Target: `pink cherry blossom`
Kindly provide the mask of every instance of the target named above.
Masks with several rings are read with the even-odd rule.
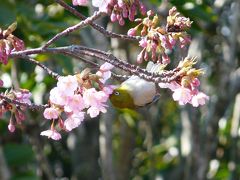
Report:
[[[20,102],[26,103],[30,105],[31,105],[31,103],[30,98],[32,94],[27,90],[23,89],[19,90],[21,91],[15,92],[14,93],[16,97],[16,101],[17,100]]]
[[[199,93],[193,96],[191,102],[192,106],[194,107],[198,107],[200,105],[204,105],[205,104],[208,99],[209,101],[209,96],[208,96],[205,94],[201,92],[199,92]]]
[[[65,94],[65,92],[60,90],[60,89],[56,87],[54,88],[50,91],[50,96],[49,98],[51,103],[58,105],[61,105],[62,106],[68,103],[69,99],[71,94],[68,92],[68,94],[70,94],[69,96]],[[72,94],[73,96],[73,91]]]
[[[103,83],[105,83],[111,76],[111,71],[101,72],[103,71],[99,71],[95,74],[97,75],[101,78],[99,80]]]
[[[96,91],[96,89],[95,88],[91,88],[86,90],[85,90],[83,94],[84,103],[85,102],[87,107],[91,106],[95,106],[97,107],[98,105],[107,101],[108,97],[103,91]]]
[[[111,64],[106,62],[100,66],[100,71],[109,71],[115,67]]]
[[[57,87],[62,91],[64,91],[64,93],[70,95],[70,96],[73,95],[74,91],[77,89],[78,85],[77,79],[76,76],[68,75],[69,76],[59,77],[58,80]]]
[[[102,91],[107,95],[108,95],[112,94],[113,90],[117,88],[117,86],[113,85],[108,85],[104,87],[103,87]]]
[[[77,5],[82,6],[87,6],[88,4],[88,0],[72,0],[72,4],[75,6],[79,6]]]
[[[105,83],[111,76],[111,71],[110,71],[114,66],[112,64],[108,63],[104,63],[103,66],[102,64],[99,70],[96,74],[97,75],[100,77],[100,81],[103,83]]]
[[[76,94],[71,97],[69,99],[68,103],[64,106],[64,110],[67,112],[75,112],[73,113],[81,111],[85,108],[85,104],[83,99],[81,95],[80,94]]]
[[[99,8],[99,11],[106,13],[108,13],[108,8],[109,0],[92,0],[92,5],[95,7]]]
[[[60,140],[61,138],[61,134],[59,133],[54,129],[48,129],[50,130],[43,131],[39,134],[42,136],[47,136],[47,137],[52,139],[55,140]]]
[[[147,38],[143,38],[139,41],[139,45],[144,48],[146,48],[148,44],[147,42]]]
[[[160,83],[158,84],[160,88],[167,88],[171,90],[172,91],[176,90],[176,89],[181,87],[179,84],[174,81],[170,83]]]
[[[50,107],[51,108],[47,108],[45,109],[43,114],[46,119],[57,119],[59,116],[59,112],[56,108]]]
[[[98,106],[91,106],[87,111],[87,113],[91,116],[89,117],[93,118],[99,115],[100,112],[105,113],[106,113],[107,110],[106,109],[104,106],[105,105],[100,105]]]
[[[83,122],[84,118],[84,112],[77,112],[79,113],[75,113],[71,115],[64,121],[64,125],[66,129],[66,130],[70,131],[75,128],[77,127]]]
[[[192,97],[191,95],[191,91],[187,88],[181,87],[176,89],[175,89],[173,94],[172,96],[174,100],[179,102],[180,105],[184,105],[190,102]]]

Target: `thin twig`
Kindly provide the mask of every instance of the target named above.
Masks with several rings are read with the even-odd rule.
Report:
[[[72,32],[82,28],[86,26],[95,20],[99,18],[102,14],[102,12],[101,12],[97,11],[99,12],[94,12],[94,14],[93,15],[89,17],[77,24],[68,28],[61,32],[57,34],[46,43],[42,48],[46,48],[52,44],[54,42],[60,38],[71,33]]]
[[[23,55],[20,57],[30,62],[35,64],[36,65],[40,67],[44,70],[55,79],[58,79],[60,76],[58,73],[54,72],[46,66],[43,64],[28,56],[24,55]]]
[[[84,62],[91,65],[91,66],[98,67],[99,69],[100,65],[96,63],[86,59],[82,57],[76,55],[76,54],[69,53],[65,53],[63,54],[68,55]],[[117,80],[122,82],[123,81],[131,77],[127,75],[122,75],[116,74],[112,72],[112,77]]]
[[[15,104],[21,106],[27,107],[29,109],[33,110],[37,110],[44,109],[48,107],[48,104],[42,105],[38,105],[25,103],[15,100],[11,99],[6,96],[2,94],[0,94],[0,99],[2,99],[8,102],[8,103]]]
[[[90,25],[95,29],[106,36],[107,37],[123,39],[123,40],[140,41],[142,38],[139,36],[131,36],[120,34],[114,33],[105,29],[101,26],[93,22],[90,22],[89,25]],[[62,0],[55,0],[56,2],[62,6],[67,10],[82,20],[85,20],[86,18],[85,16],[80,13],[75,9],[67,4]]]

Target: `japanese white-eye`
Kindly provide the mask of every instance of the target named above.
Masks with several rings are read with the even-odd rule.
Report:
[[[110,100],[113,105],[118,108],[125,108],[134,109],[141,106],[144,106],[154,101],[157,95],[156,86],[154,82],[147,81],[137,76],[134,75],[122,83],[121,84],[120,86],[113,91],[112,95],[110,95]],[[159,71],[159,66],[156,65],[151,62],[149,62],[146,69],[150,71],[155,72]]]

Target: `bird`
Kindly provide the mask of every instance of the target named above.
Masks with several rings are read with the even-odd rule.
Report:
[[[157,91],[157,88],[155,83],[150,81],[147,81],[135,75],[132,75],[132,76],[120,84],[120,86],[116,88],[110,96],[110,100],[114,107],[122,109],[125,108],[132,109],[136,109],[136,108],[145,106],[154,102],[159,99],[159,95]],[[153,72],[158,72],[162,69],[161,68],[160,64],[154,64],[154,63],[150,61],[147,65],[146,70]]]

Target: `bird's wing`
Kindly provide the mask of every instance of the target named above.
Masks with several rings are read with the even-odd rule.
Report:
[[[143,106],[148,103],[152,102],[156,94],[156,90],[155,85],[153,82],[149,82],[145,80],[140,78],[137,76],[131,76],[129,79],[122,83],[122,86],[128,87],[127,88],[129,92],[133,98],[134,100],[134,104],[138,106]]]

